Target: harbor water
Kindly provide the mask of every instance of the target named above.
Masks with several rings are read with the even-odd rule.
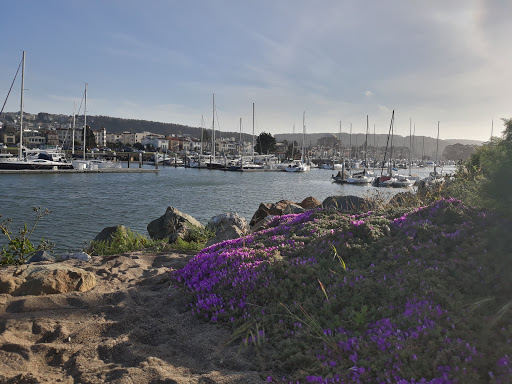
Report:
[[[377,188],[333,183],[331,177],[336,171],[314,169],[305,173],[273,172],[230,172],[214,170],[166,167],[160,167],[159,173],[122,173],[24,174],[0,175],[0,191],[1,197],[0,220],[12,219],[11,229],[15,232],[27,222],[29,229],[35,218],[33,207],[48,209],[51,213],[41,219],[30,239],[35,245],[42,238],[55,244],[55,251],[81,251],[103,228],[122,224],[147,237],[147,225],[165,213],[167,207],[172,206],[205,224],[213,217],[224,212],[235,212],[249,220],[262,202],[273,203],[283,199],[299,202],[311,195],[322,202],[326,197],[337,195],[354,195],[366,197],[378,194],[382,197],[388,197],[404,189]],[[433,168],[415,169],[412,173],[424,178]],[[5,244],[7,239],[3,235],[0,244]]]

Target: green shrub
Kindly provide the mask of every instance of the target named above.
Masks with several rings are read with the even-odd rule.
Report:
[[[86,250],[89,254],[103,256],[145,250],[145,249],[164,250],[166,247],[164,241],[151,240],[142,235],[128,229],[123,229],[119,226],[108,241],[92,241]]]
[[[34,222],[30,229],[25,222],[23,228],[18,228],[18,233],[16,234],[10,229],[10,225],[13,219],[7,219],[1,222],[0,223],[0,230],[4,236],[6,236],[8,240],[8,244],[3,246],[2,250],[0,253],[0,265],[19,265],[23,264],[36,252],[40,250],[51,250],[54,245],[43,238],[37,246],[33,245],[30,239],[36,226],[40,219],[51,212],[47,209],[42,210],[40,207],[33,207],[36,217]]]

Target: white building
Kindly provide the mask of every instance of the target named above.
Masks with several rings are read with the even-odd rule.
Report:
[[[147,135],[142,139],[141,144],[145,146],[147,145],[151,145],[156,149],[162,151],[167,151],[169,148],[169,140],[163,137],[155,135]]]

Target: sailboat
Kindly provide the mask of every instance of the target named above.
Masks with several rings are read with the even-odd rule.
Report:
[[[393,136],[394,114],[394,109],[392,115],[387,141],[383,162],[382,161],[381,175],[375,178],[372,185],[379,187],[388,187],[392,186],[392,183],[397,179],[392,175],[393,167],[392,157],[393,141]],[[388,175],[383,175],[384,168],[386,164],[386,160],[387,150],[390,138],[391,138],[391,146],[389,161],[387,165],[388,171]]]
[[[345,181],[350,184],[364,185],[372,183],[375,177],[374,172],[368,171],[367,168],[367,153],[368,131],[369,127],[368,122],[368,114],[367,117],[366,137],[365,144],[365,151],[364,170],[361,172],[354,173]]]
[[[85,82],[84,99],[84,117],[83,140],[83,158],[79,160],[73,160],[72,162],[74,169],[85,170],[94,170],[103,169],[122,168],[120,161],[113,161],[99,158],[95,159],[86,159],[86,152],[87,122],[87,88],[88,84]]]
[[[25,150],[24,154],[23,141],[23,103],[25,60],[25,51],[23,51],[21,66],[22,65],[21,91],[20,114],[20,134],[18,158],[11,155],[5,155],[0,157],[0,170],[48,170],[69,169],[73,169],[73,166],[62,158],[59,159],[59,161],[55,161],[47,155],[39,154],[35,157],[29,158]]]
[[[434,168],[433,172],[430,172],[429,176],[421,181],[425,182],[428,185],[438,184],[444,182],[444,179],[441,173],[437,171],[438,156],[439,142],[439,130],[440,122],[438,121],[437,137],[436,146],[436,158],[434,164]]]
[[[392,187],[406,188],[414,185],[419,179],[418,177],[414,177],[411,173],[412,163],[412,117],[410,120],[410,133],[409,158],[409,176],[402,175],[398,175],[392,183]],[[404,141],[405,144],[405,138]],[[403,148],[402,151],[403,153]]]
[[[295,160],[291,163],[285,168],[285,171],[290,172],[305,172],[310,170],[310,166],[305,162],[305,131],[306,127],[305,126],[305,112],[304,110],[303,117],[303,136],[302,147],[301,160]]]

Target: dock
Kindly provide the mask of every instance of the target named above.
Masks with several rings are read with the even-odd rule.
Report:
[[[87,173],[85,174],[94,173],[158,173],[160,169],[128,168],[102,168],[98,169],[69,169],[61,170],[57,169],[35,170],[0,170],[0,174],[73,174],[80,173],[80,174]]]

